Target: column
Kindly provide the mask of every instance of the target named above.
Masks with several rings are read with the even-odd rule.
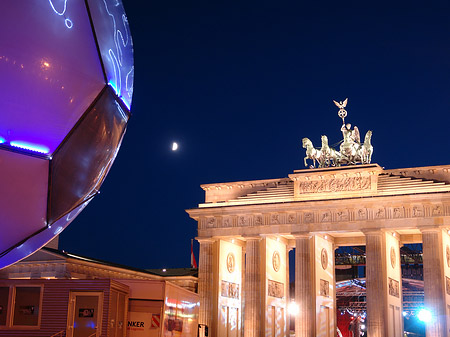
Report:
[[[424,285],[425,305],[426,309],[430,310],[432,314],[432,321],[426,324],[426,337],[449,336],[446,325],[446,299],[444,267],[444,262],[443,241],[443,233],[441,228],[432,228],[430,229],[422,229],[423,253],[423,263]]]
[[[387,306],[386,299],[386,295],[387,290],[384,281],[386,277],[383,272],[386,268],[385,253],[385,237],[381,231],[365,232],[366,238],[366,292],[367,314],[367,321],[368,335],[372,337],[391,337],[386,335],[384,309],[385,311]]]
[[[292,249],[293,248],[288,246],[287,244],[286,249],[286,280],[287,284],[286,303],[286,337],[290,337],[290,328],[291,316],[289,312],[290,302],[291,304],[290,287],[290,274],[289,261],[290,261],[289,257],[289,253]],[[295,296],[294,294],[294,298],[295,300]]]
[[[209,330],[209,336],[211,336],[213,325],[213,305],[214,301],[213,284],[213,239],[196,239],[200,242],[199,261],[199,279],[198,290],[200,299],[199,318],[199,324],[204,324],[208,326]],[[200,337],[204,337],[204,330],[202,327]]]
[[[245,329],[245,311],[246,306],[245,285],[245,279],[246,267],[245,269],[246,262],[245,264],[246,258],[246,252],[245,247],[243,247],[242,252],[242,276],[241,287],[242,285],[241,294],[241,320],[242,324],[241,331],[241,337],[244,337]]]
[[[402,285],[400,255],[399,235],[397,233],[378,230],[365,231],[366,239],[366,294],[368,335],[372,337],[399,337],[403,336],[403,328]]]
[[[260,245],[261,237],[252,237],[250,238],[246,238],[246,255],[245,278],[245,297],[246,301],[245,306],[244,337],[260,337],[261,333],[261,296],[262,298],[261,289],[261,249]]]
[[[299,313],[296,317],[295,321],[296,337],[333,336],[336,334],[336,312],[333,243],[327,235],[317,235],[300,233],[295,235],[296,240],[295,281],[295,293],[296,303],[299,308]]]
[[[315,303],[315,288],[313,283],[314,265],[313,237],[309,235],[296,235],[295,270],[295,299],[299,309],[298,315],[295,318],[295,333],[296,337],[313,337],[315,334],[315,317],[314,313]]]

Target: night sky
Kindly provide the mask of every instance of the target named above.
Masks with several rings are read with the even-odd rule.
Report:
[[[347,122],[357,125],[363,137],[368,129],[373,130],[372,144],[374,148],[372,162],[387,168],[394,168],[450,164],[449,146],[450,80],[450,4],[446,1],[249,1],[123,0],[128,16],[134,41],[135,77],[132,117],[118,157],[102,187],[101,192],[60,236],[60,250],[140,268],[190,267],[190,240],[197,235],[196,224],[184,211],[204,201],[204,193],[199,184],[285,177],[296,169],[302,169],[305,151],[301,146],[301,138],[307,137],[320,147],[320,135],[328,135],[330,145],[342,140],[340,129],[342,122],[332,101],[349,98]],[[171,151],[172,141],[178,142],[180,147],[176,152]],[[198,260],[198,244],[194,245]]]

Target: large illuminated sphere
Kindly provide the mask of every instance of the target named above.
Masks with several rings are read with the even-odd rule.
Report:
[[[121,0],[1,0],[0,5],[0,123],[0,269],[29,255],[44,245],[65,228],[98,192],[115,158],[125,132],[130,112],[133,88],[133,47],[128,23]]]

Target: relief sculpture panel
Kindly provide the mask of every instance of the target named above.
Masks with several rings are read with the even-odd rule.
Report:
[[[299,189],[300,193],[318,193],[335,192],[358,191],[363,190],[367,190],[371,188],[371,181],[370,177],[350,177],[348,178],[338,178],[327,180],[303,181],[299,182]]]
[[[283,298],[284,296],[284,284],[276,281],[270,280],[268,280],[268,296],[279,298]]]
[[[234,283],[222,280],[221,283],[221,296],[224,297],[236,299],[239,299],[239,284]]]

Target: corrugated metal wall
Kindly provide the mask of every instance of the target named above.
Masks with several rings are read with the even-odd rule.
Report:
[[[0,327],[0,336],[11,337],[19,336],[22,337],[48,337],[62,330],[66,331],[69,296],[71,291],[79,291],[83,292],[90,291],[99,291],[104,293],[101,337],[107,337],[108,327],[108,318],[111,284],[111,280],[45,280],[41,280],[0,280],[0,285],[5,286],[15,285],[19,286],[34,285],[44,285],[43,297],[40,328],[31,330],[6,330]]]

